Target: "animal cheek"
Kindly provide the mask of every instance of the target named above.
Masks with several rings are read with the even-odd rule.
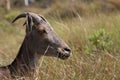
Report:
[[[46,49],[44,54],[47,56],[49,56],[56,57],[57,55],[57,50],[50,46],[48,46],[47,49]]]

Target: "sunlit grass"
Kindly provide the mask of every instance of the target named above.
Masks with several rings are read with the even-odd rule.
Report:
[[[104,15],[106,14],[100,14],[93,16],[81,17],[81,20],[79,16],[77,18],[71,19],[62,20],[61,18],[55,17],[51,17],[47,18],[47,19],[53,27],[57,34],[71,47],[72,51],[72,55],[69,59],[64,61],[57,58],[49,57],[45,57],[40,59],[40,64],[39,74],[38,76],[39,80],[119,80],[120,78],[119,73],[120,75],[120,54],[119,56],[120,50],[119,51],[120,46],[120,42],[119,38],[120,32],[120,15],[118,14]],[[13,25],[10,23],[6,23],[6,25],[2,24],[1,23],[0,30],[0,64],[5,65],[6,65],[12,62],[13,59],[16,55],[18,51],[20,45],[24,37],[25,31],[24,33],[24,29],[22,26],[22,22],[17,22]],[[91,47],[89,40],[88,39],[89,35],[91,35],[96,31],[100,30],[101,29],[105,29],[106,32],[111,34],[110,35],[110,36],[113,42],[113,44],[110,48],[109,46],[110,51],[108,52],[104,52],[104,51],[99,53],[93,52],[87,52],[85,51],[85,47],[87,44],[89,49],[91,49],[92,45]]]

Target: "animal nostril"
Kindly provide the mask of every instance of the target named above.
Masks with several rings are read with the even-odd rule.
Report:
[[[71,49],[67,48],[64,48],[65,51],[71,52]]]

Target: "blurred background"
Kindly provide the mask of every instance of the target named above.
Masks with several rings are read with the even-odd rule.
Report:
[[[38,76],[40,80],[120,80],[120,26],[120,0],[0,0],[0,66],[3,66],[8,65],[13,61],[16,56],[23,39],[24,39],[25,33],[25,26],[21,25],[23,24],[25,19],[21,19],[17,21],[13,25],[11,22],[15,17],[21,13],[26,12],[32,12],[43,15],[48,21],[52,26],[56,32],[71,48],[73,53],[71,57],[67,60],[63,61],[56,58],[50,57],[43,57],[43,62],[40,58],[40,67],[39,76]]]

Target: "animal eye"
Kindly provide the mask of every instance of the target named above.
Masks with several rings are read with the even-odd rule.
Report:
[[[41,34],[46,33],[47,33],[45,29],[40,30],[36,31]]]
[[[43,32],[41,33],[47,33],[45,29],[41,31]]]

